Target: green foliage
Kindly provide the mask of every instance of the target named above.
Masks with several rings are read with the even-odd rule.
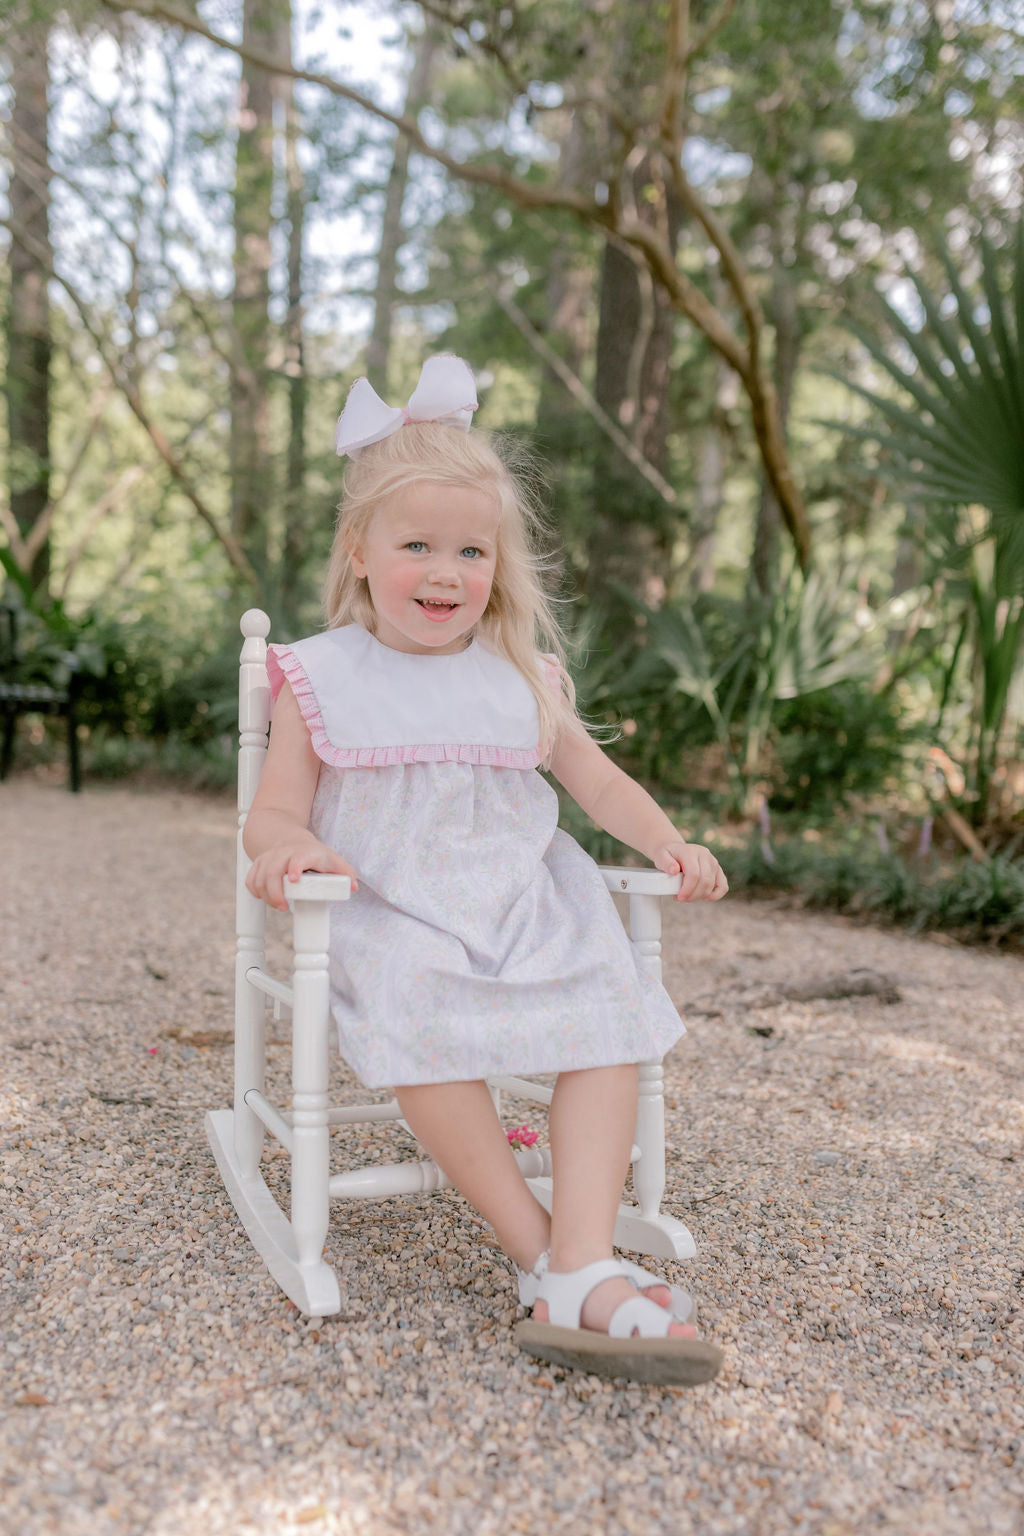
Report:
[[[640,620],[640,627],[607,646],[594,646],[603,656],[595,679],[593,662],[587,668],[580,697],[591,706],[600,698],[606,714],[615,710],[635,727],[630,733],[649,777],[672,787],[679,785],[680,758],[694,742],[697,721],[696,740],[714,740],[725,768],[732,808],[747,813],[770,778],[770,747],[779,740],[785,702],[808,697],[826,699],[834,688],[866,675],[875,666],[874,647],[857,622],[849,583],[793,573],[776,593],[743,603],[715,595],[694,604],[676,599],[654,610],[621,588],[618,595]],[[842,802],[864,771],[851,765],[847,780],[827,787],[818,774],[819,794]],[[799,770],[809,772],[809,760]]]
[[[91,612],[80,617],[69,615],[63,601],[51,599],[35,590],[26,573],[21,569],[8,549],[0,548],[0,566],[8,577],[9,585],[4,594],[5,600],[14,607],[16,613],[21,682],[65,686],[73,673],[94,680],[102,680],[108,671],[110,631]]]
[[[918,735],[918,728],[908,724],[904,711],[892,693],[879,694],[859,680],[846,680],[778,704],[774,714],[774,763],[771,792],[772,807],[817,819],[831,815],[836,808],[848,806],[854,798],[865,799],[879,795],[900,776],[908,743]]]
[[[79,616],[68,615],[63,601],[49,599],[33,589],[8,550],[0,549],[0,564],[9,578],[7,599],[18,593],[17,621],[22,680],[64,684],[72,673],[76,674],[77,717],[89,741],[89,771],[103,777],[129,774],[139,765],[155,766],[162,756],[166,773],[200,784],[223,781],[222,759],[233,759],[237,712],[238,645],[230,632],[218,637],[220,644],[211,651],[200,648],[191,635],[150,614],[108,612],[98,605]]]
[[[68,624],[68,629],[51,632],[32,614],[21,615],[18,634],[24,638],[25,680],[54,682],[76,670],[76,712],[83,736],[84,771],[89,779],[169,780],[200,789],[222,790],[232,783],[236,774],[238,647],[229,634],[220,649],[204,656],[190,643],[151,623],[124,623],[95,613]],[[34,760],[47,763],[62,756],[62,724],[46,719]],[[23,742],[18,758],[29,761],[31,751]]]
[[[946,275],[946,294],[936,293],[921,274],[911,274],[925,323],[914,328],[890,305],[886,321],[905,351],[901,357],[861,327],[852,327],[872,357],[912,400],[907,406],[855,382],[850,386],[870,402],[883,423],[847,430],[884,446],[890,481],[929,507],[936,571],[962,593],[962,621],[972,640],[972,667],[966,684],[973,692],[971,812],[979,823],[984,821],[1012,687],[1024,654],[1024,222],[1019,221],[1009,257],[981,232],[960,262],[978,269],[973,294],[946,247],[939,249]],[[961,658],[958,644],[952,664]]]
[[[237,766],[233,738],[223,738],[200,744],[175,734],[159,740],[126,735],[101,727],[88,738],[87,779],[119,781],[129,779],[138,784],[171,782],[193,790],[227,792],[236,784]]]
[[[835,846],[806,842],[795,836],[767,845],[759,838],[720,854],[733,890],[755,894],[786,893],[805,905],[891,921],[914,931],[941,930],[971,942],[987,942],[1024,948],[1024,862],[1002,854],[980,863],[964,859],[951,868],[935,869],[871,847],[865,834],[851,835]]]
[[[896,924],[913,932],[942,931],[966,942],[989,943],[1024,951],[1024,863],[1009,852],[978,863],[963,857],[940,865],[933,855],[923,858],[884,849],[876,830],[857,823],[826,842],[815,833],[805,837],[796,832],[769,840],[761,830],[740,843],[694,824],[691,807],[668,809],[677,826],[691,829],[691,838],[708,842],[720,859],[734,894],[782,896],[801,906]],[[560,824],[599,862],[637,864],[639,858],[593,825],[568,797],[561,796]]]
[[[916,731],[894,701],[955,732],[986,666],[986,720],[998,716],[1018,639],[1020,582],[985,530],[929,500],[928,571],[910,574],[915,589],[936,576],[926,622],[902,651],[899,692],[872,692],[882,657],[878,593],[890,592],[910,482],[886,502],[879,487],[897,460],[852,462],[853,436],[836,452],[812,417],[825,413],[807,357],[843,357],[840,309],[870,326],[866,287],[846,280],[866,267],[891,281],[899,252],[920,235],[924,280],[936,297],[925,321],[937,378],[913,352],[919,333],[895,337],[940,405],[989,352],[1003,379],[1019,332],[998,263],[979,259],[977,283],[955,270],[941,284],[931,231],[995,225],[1007,126],[1021,117],[1020,43],[997,8],[960,14],[952,45],[934,9],[859,1],[798,11],[781,0],[743,0],[722,10],[694,5],[691,42],[716,15],[725,23],[687,68],[686,171],[729,230],[766,317],[764,366],[783,348],[787,302],[797,359],[788,429],[794,471],[814,519],[817,574],[806,587],[791,579],[759,607],[743,601],[759,473],[744,399],[700,332],[680,318],[665,390],[672,422],[664,468],[678,501],[661,502],[624,459],[610,468],[624,516],[654,530],[670,600],[658,613],[604,595],[586,563],[594,511],[598,429],[545,367],[495,295],[507,287],[531,324],[593,386],[602,236],[561,211],[515,206],[496,189],[460,182],[415,153],[407,198],[391,383],[408,393],[425,352],[452,348],[471,358],[485,380],[479,423],[531,435],[550,465],[550,500],[572,586],[587,587],[580,696],[591,715],[623,726],[614,750],[631,772],[674,795],[701,780],[709,800],[727,783],[733,806],[748,807],[761,792],[810,819],[886,789]],[[208,524],[231,528],[232,239],[236,139],[222,130],[237,85],[237,59],[175,29],[129,29],[119,36],[125,67],[97,92],[88,44],[65,27],[53,93],[55,132],[48,148],[61,198],[54,230],[61,281],[54,284],[52,588],[62,602],[25,620],[22,632],[43,672],[77,653],[91,747],[113,771],[156,755],[219,754],[233,731],[237,611],[247,603]],[[467,0],[446,40],[424,130],[463,162],[495,165],[531,184],[614,198],[629,125],[652,119],[661,101],[668,7],[582,7],[564,0],[496,7]],[[390,158],[391,127],[316,88],[296,90],[305,190],[302,381],[308,392],[303,483],[285,498],[293,362],[284,341],[286,188],[280,183],[270,315],[276,361],[269,382],[271,461],[251,549],[276,633],[311,629],[340,477],[331,434],[374,295],[369,239],[335,240],[330,233],[374,223]],[[975,438],[990,474],[998,464],[991,394],[939,423],[910,394],[912,413],[937,427],[940,447]],[[681,270],[728,318],[734,301],[696,220],[685,219],[678,252]],[[690,604],[680,597],[704,532],[715,546],[703,572],[716,586]],[[107,376],[104,353],[139,392],[153,439]],[[874,611],[875,629],[858,631],[854,572]],[[949,353],[950,304],[974,325]],[[718,450],[719,468],[706,474],[706,445]]]

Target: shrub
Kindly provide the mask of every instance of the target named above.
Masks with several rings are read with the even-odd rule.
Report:
[[[863,682],[848,680],[775,705],[775,759],[771,797],[773,808],[818,816],[848,804],[853,797],[871,797],[881,792],[901,768],[908,731],[893,696],[875,694]]]

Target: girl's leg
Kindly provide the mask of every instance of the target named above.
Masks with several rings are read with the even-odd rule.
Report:
[[[553,1168],[551,1268],[569,1271],[611,1255],[612,1236],[635,1130],[637,1095],[637,1067],[629,1065],[560,1073],[550,1108],[549,1129]]]
[[[395,1094],[404,1117],[415,1135],[459,1191],[492,1226],[502,1248],[520,1267],[530,1270],[541,1253],[549,1246],[550,1221],[547,1213],[531,1193],[519,1169],[498,1117],[488,1088],[484,1081],[395,1087]]]
[[[556,1084],[549,1121],[553,1174],[550,1270],[557,1272],[571,1271],[612,1256],[614,1225],[633,1142],[637,1101],[637,1069],[635,1064],[560,1073]],[[611,1279],[596,1288],[585,1303],[581,1320],[584,1326],[606,1331],[613,1311],[636,1290],[628,1280]],[[673,1324],[671,1333],[694,1338],[697,1331],[688,1325]],[[547,1320],[547,1305],[539,1301],[533,1312],[539,1321]],[[651,1294],[651,1299],[667,1303],[666,1295]]]

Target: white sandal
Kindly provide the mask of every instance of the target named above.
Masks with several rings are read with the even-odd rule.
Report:
[[[516,1336],[519,1346],[529,1355],[598,1375],[659,1384],[694,1385],[713,1379],[724,1361],[720,1349],[704,1340],[670,1336],[668,1330],[675,1320],[669,1310],[638,1294],[621,1303],[612,1316],[607,1335],[580,1325],[582,1309],[588,1295],[603,1282],[614,1277],[631,1278],[621,1260],[601,1260],[571,1272],[555,1273],[548,1270],[541,1276],[536,1299],[546,1301],[550,1320],[544,1323],[532,1318],[517,1324]]]
[[[671,1301],[667,1310],[675,1321],[682,1323],[694,1323],[696,1318],[696,1305],[691,1295],[683,1289],[627,1260],[619,1260],[628,1277],[640,1291],[655,1286],[664,1286],[671,1292]],[[539,1257],[532,1270],[527,1271],[516,1266],[519,1300],[522,1305],[532,1308],[537,1299],[542,1278],[547,1271],[550,1255],[546,1249]]]

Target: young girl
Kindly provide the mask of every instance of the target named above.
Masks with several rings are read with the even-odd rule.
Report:
[[[687,843],[647,793],[609,760],[580,722],[534,540],[539,523],[514,475],[487,439],[469,428],[476,402],[473,375],[460,358],[429,359],[406,412],[385,407],[364,379],[353,386],[338,426],[338,453],[351,455],[326,589],[327,631],[295,644],[270,647],[271,680],[276,699],[268,756],[244,834],[251,892],[284,909],[284,882],[310,870],[350,875],[354,897],[334,910],[331,963],[332,1002],[343,1055],[367,1087],[392,1089],[416,1138],[487,1221],[518,1268],[521,1299],[534,1310],[517,1334],[526,1351],[592,1371],[679,1384],[708,1380],[722,1358],[685,1320],[691,1305],[684,1292],[612,1257],[613,1228],[635,1130],[638,1062],[660,1058],[684,1031],[670,999],[635,957],[597,866],[557,825],[558,797],[536,769],[546,767],[597,824],[682,881],[677,900],[718,900],[728,891],[724,874],[708,849]],[[487,1075],[558,1073],[549,1115],[554,1198],[550,1217],[527,1187],[497,1117]]]

